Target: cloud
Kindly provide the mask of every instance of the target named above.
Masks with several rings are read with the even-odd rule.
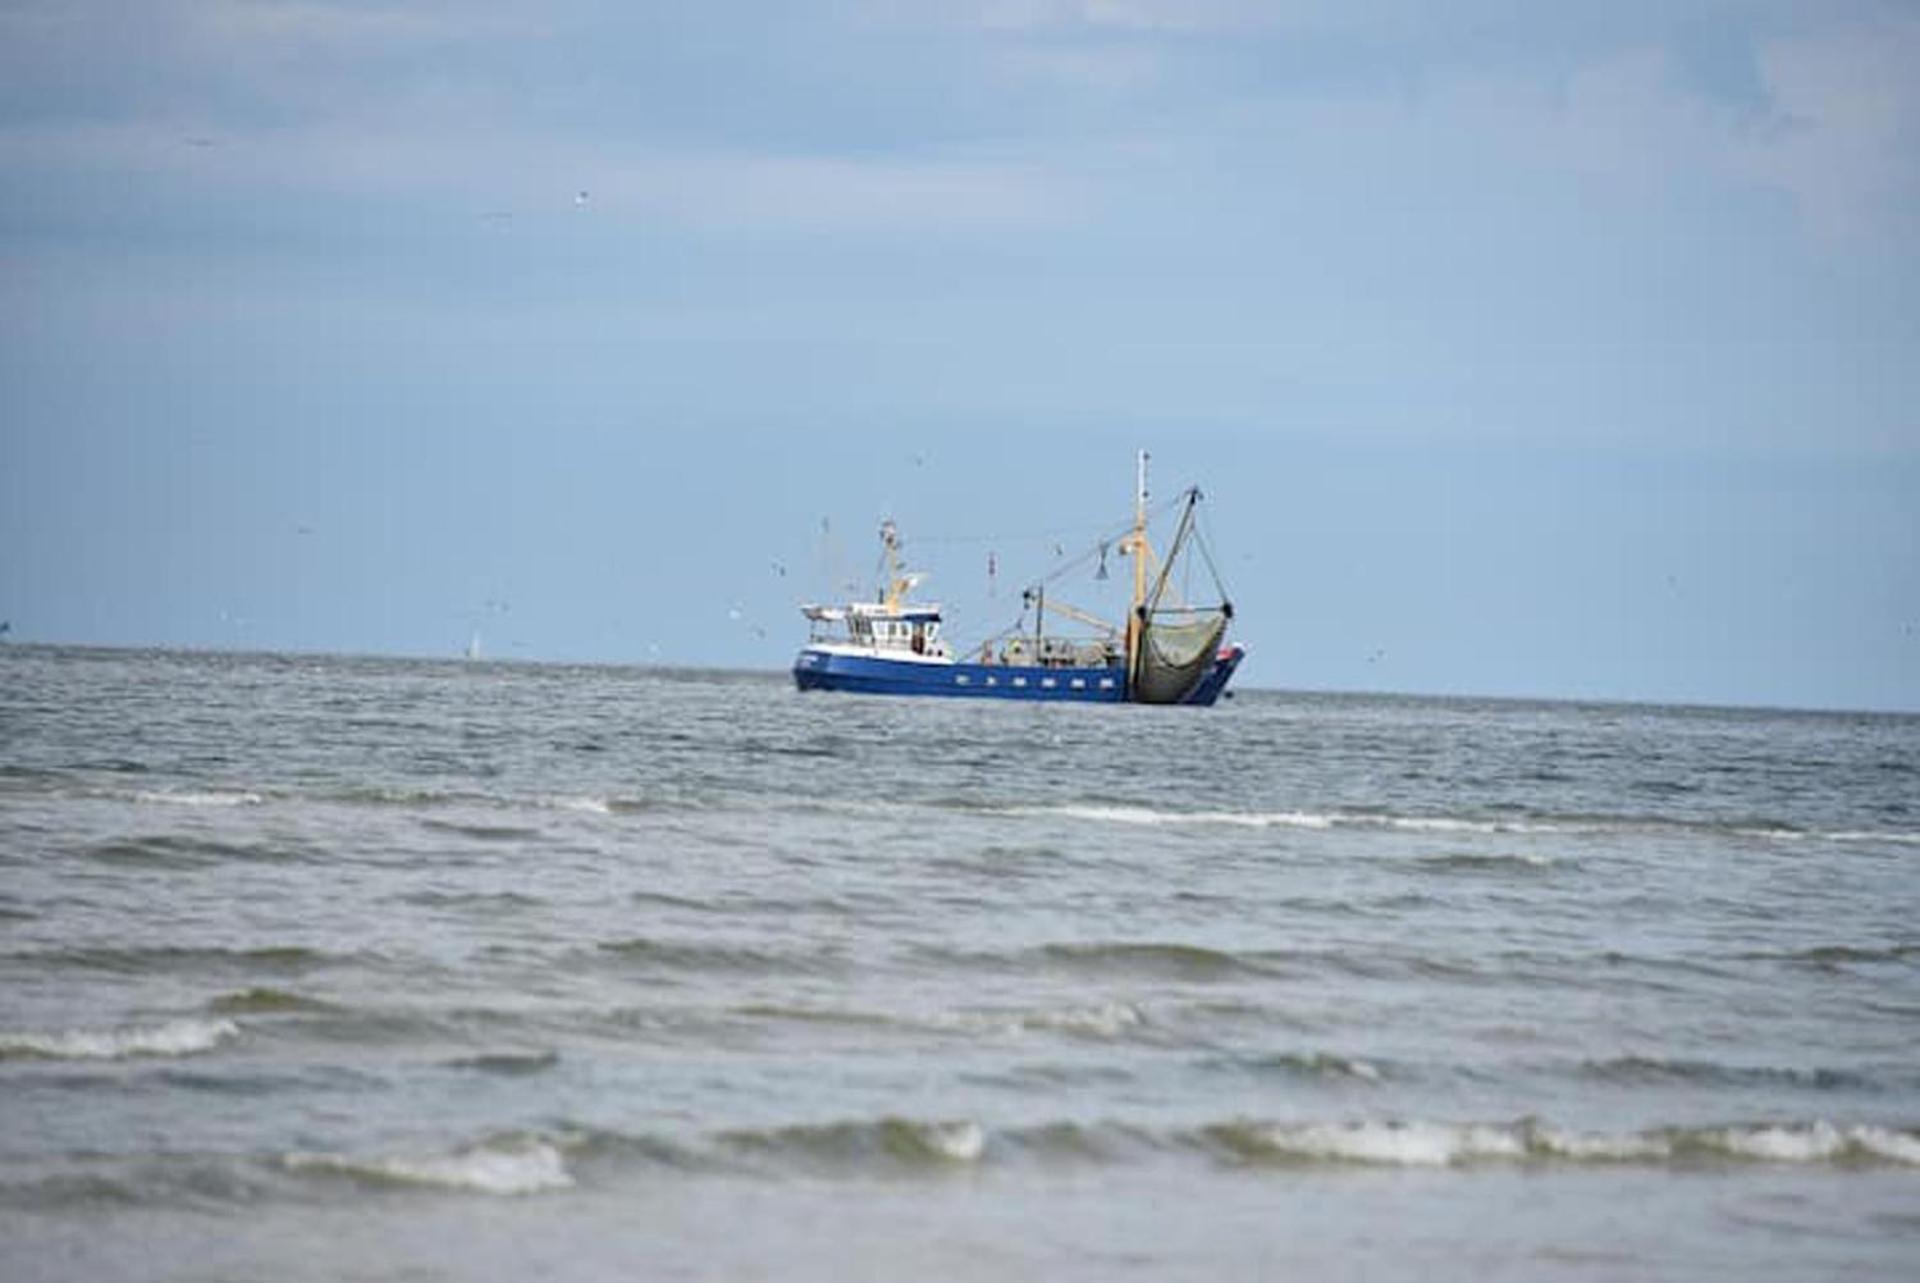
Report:
[[[1773,106],[1772,127],[1747,141],[1737,154],[1736,169],[1791,193],[1816,228],[1832,237],[1851,240],[1889,228],[1910,234],[1920,228],[1920,52],[1920,21],[1910,21],[1812,34],[1766,42],[1759,55],[1762,76]]]
[[[746,229],[1047,227],[1070,223],[1139,198],[1143,146],[1160,180],[1234,156],[1250,176],[1344,153],[1344,172],[1400,184],[1410,170],[1439,183],[1504,167],[1514,177],[1567,178],[1630,200],[1662,200],[1686,183],[1711,182],[1785,194],[1822,238],[1860,241],[1912,229],[1920,183],[1920,21],[1823,17],[1780,35],[1741,25],[1729,44],[1753,55],[1760,104],[1716,95],[1689,75],[1663,20],[1643,9],[1581,11],[1552,36],[1579,54],[1546,58],[1501,43],[1542,38],[1546,17],[1513,18],[1516,33],[1465,42],[1399,0],[1360,12],[1318,0],[979,0],[931,5],[869,0],[866,25],[803,10],[772,34],[747,19],[609,17],[588,6],[558,2],[531,26],[512,5],[304,0],[156,0],[104,10],[48,1],[0,11],[0,151],[13,175],[113,171],[219,184],[227,196],[250,185],[359,199],[434,193],[486,209],[533,208],[590,187],[597,214]]]

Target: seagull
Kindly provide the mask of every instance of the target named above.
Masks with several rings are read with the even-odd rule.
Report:
[[[574,204],[576,208],[585,208],[589,202],[590,196],[588,190],[582,189],[577,191],[574,197]]]

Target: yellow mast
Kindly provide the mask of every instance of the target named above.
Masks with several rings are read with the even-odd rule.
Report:
[[[1151,553],[1147,538],[1147,477],[1148,451],[1140,450],[1137,455],[1137,476],[1135,520],[1133,529],[1125,544],[1125,550],[1132,556],[1134,576],[1133,592],[1127,620],[1127,639],[1128,679],[1130,683],[1137,668],[1138,649],[1141,643],[1141,611],[1146,599],[1147,563]]]
[[[897,527],[891,519],[883,520],[881,532],[888,585],[883,602],[889,614],[898,614],[906,593],[912,588],[914,581],[903,572],[899,555],[899,541]]]

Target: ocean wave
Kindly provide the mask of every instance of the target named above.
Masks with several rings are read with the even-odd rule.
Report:
[[[293,992],[266,986],[256,986],[219,995],[209,1001],[207,1006],[210,1011],[225,1014],[265,1014],[299,1012],[318,1012],[335,1010],[332,1004]]]
[[[943,1036],[986,1037],[1014,1037],[1029,1033],[1054,1033],[1089,1039],[1114,1039],[1148,1028],[1152,1023],[1143,1006],[1125,1002],[1107,1002],[1051,1008],[971,1008],[924,1013],[884,1012],[820,1006],[755,1003],[733,1008],[731,1014],[753,1020]]]
[[[284,1156],[283,1165],[292,1171],[339,1177],[378,1185],[425,1186],[503,1196],[527,1195],[564,1190],[576,1184],[559,1149],[545,1139],[492,1142],[442,1153],[361,1157],[327,1153],[294,1152]]]
[[[1153,1024],[1144,1008],[1137,1004],[1124,1002],[1109,1002],[1085,1005],[1035,1009],[984,1008],[945,1012],[914,1022],[918,1026],[938,1032],[963,1033],[970,1036],[1015,1036],[1034,1032],[1063,1034],[1076,1038],[1102,1040],[1114,1039],[1149,1029]]]
[[[281,863],[305,855],[284,842],[233,842],[173,833],[131,835],[107,840],[80,849],[77,854],[82,858],[105,864],[133,866],[190,868],[235,861]]]
[[[180,1019],[152,1025],[96,1029],[77,1028],[60,1030],[0,1032],[0,1058],[89,1059],[122,1059],[140,1057],[177,1057],[203,1053],[240,1034],[239,1027],[230,1020]]]
[[[636,937],[598,943],[597,948],[601,954],[624,962],[670,970],[771,973],[814,972],[839,969],[844,961],[834,953],[821,949],[799,952],[767,949],[741,944],[715,944]]]
[[[1103,973],[1120,972],[1189,980],[1211,980],[1240,975],[1264,973],[1266,969],[1240,954],[1185,943],[1149,941],[1099,941],[1044,945],[1034,951],[1034,956],[1049,966],[1078,970],[1092,969]]]
[[[560,1061],[559,1053],[550,1050],[487,1053],[451,1059],[441,1063],[450,1068],[507,1076],[525,1076],[542,1072],[557,1066]]]
[[[1535,873],[1555,867],[1558,862],[1554,857],[1535,853],[1489,853],[1447,852],[1417,857],[1414,863],[1423,868],[1441,872],[1471,874]]]
[[[131,801],[147,804],[198,807],[229,807],[262,805],[265,799],[260,793],[243,790],[142,790],[131,793]]]
[[[1798,842],[1920,844],[1920,832],[1902,830],[1814,829],[1765,822],[1693,820],[1664,816],[1620,815],[1531,815],[1514,817],[1413,815],[1371,811],[1251,810],[1177,810],[1127,804],[1069,803],[1062,804],[980,808],[986,813],[1018,818],[1054,818],[1130,826],[1213,827],[1314,830],[1351,829],[1443,834],[1589,836],[1652,833],[1728,835],[1769,841]]]
[[[1894,963],[1920,959],[1920,943],[1902,943],[1882,946],[1826,945],[1786,951],[1754,951],[1739,955],[1743,961],[1779,961],[1823,968],[1852,964]]]
[[[1872,1085],[1872,1078],[1860,1073],[1836,1069],[1733,1065],[1706,1061],[1640,1056],[1625,1056],[1582,1062],[1578,1070],[1586,1077],[1629,1085],[1672,1082],[1731,1086],[1754,1085],[1779,1085],[1821,1090],[1855,1088]]]
[[[1331,1163],[1408,1167],[1455,1167],[1497,1162],[1579,1162],[1676,1164],[1739,1161],[1785,1164],[1871,1164],[1920,1165],[1920,1135],[1902,1128],[1826,1122],[1666,1127],[1619,1133],[1564,1130],[1529,1119],[1514,1123],[1453,1123],[1413,1120],[1284,1123],[1238,1121],[1201,1129],[1194,1137],[1204,1147],[1234,1161],[1291,1164]]]
[[[421,827],[432,830],[483,841],[526,841],[539,839],[544,835],[540,829],[526,826],[492,825],[427,817],[419,821]]]
[[[721,1133],[719,1144],[736,1155],[842,1168],[881,1164],[911,1168],[939,1168],[973,1164],[986,1152],[987,1133],[979,1123],[969,1120],[922,1121],[888,1116],[882,1119],[796,1125],[767,1129],[749,1129]]]
[[[638,809],[637,805],[622,803],[612,798],[578,795],[549,795],[526,799],[525,804],[544,809],[574,812],[605,816],[614,814],[617,809]]]
[[[1748,1167],[1828,1169],[1920,1168],[1920,1132],[1910,1127],[1825,1121],[1674,1125],[1616,1132],[1564,1128],[1532,1118],[1506,1122],[1465,1122],[1428,1119],[1264,1120],[1243,1118],[1194,1127],[1169,1127],[1116,1118],[1033,1120],[997,1128],[975,1118],[882,1116],[671,1134],[557,1126],[553,1130],[500,1132],[476,1141],[369,1153],[301,1151],[256,1156],[187,1154],[116,1160],[77,1154],[38,1177],[23,1172],[0,1184],[0,1205],[70,1206],[77,1202],[166,1203],[185,1197],[254,1206],[276,1193],[270,1173],[347,1182],[373,1191],[418,1189],[506,1197],[548,1194],[641,1172],[672,1179],[723,1176],[813,1180],[926,1179],[954,1173],[1065,1165],[1101,1168],[1199,1159],[1225,1171],[1391,1169],[1460,1174],[1495,1170],[1603,1167],[1682,1172]]]
[[[92,970],[131,974],[188,972],[206,970],[233,970],[302,973],[337,961],[337,957],[298,945],[244,948],[171,946],[83,946],[15,951],[0,955],[0,961],[30,964],[36,968]]]
[[[1361,1058],[1321,1052],[1309,1053],[1276,1053],[1263,1055],[1214,1057],[1203,1063],[1209,1068],[1310,1080],[1379,1083],[1385,1075],[1379,1065]]]
[[[1527,1141],[1516,1129],[1495,1125],[1395,1122],[1228,1123],[1202,1128],[1198,1139],[1223,1155],[1247,1161],[1334,1162],[1394,1166],[1446,1166],[1479,1159],[1516,1159],[1527,1155]]]

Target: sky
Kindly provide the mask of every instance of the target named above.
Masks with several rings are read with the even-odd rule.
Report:
[[[1905,3],[1115,0],[854,0],[757,4],[319,0],[0,0],[0,614],[15,641],[456,655],[477,632],[491,657],[784,668],[805,632],[794,606],[872,573],[878,522],[891,515],[963,640],[1018,614],[1018,587],[1127,517],[1136,448],[1151,450],[1156,497],[1200,485],[1253,686],[1920,710],[1920,75],[1920,5]],[[1091,605],[1112,588],[1085,575],[1054,590]]]

